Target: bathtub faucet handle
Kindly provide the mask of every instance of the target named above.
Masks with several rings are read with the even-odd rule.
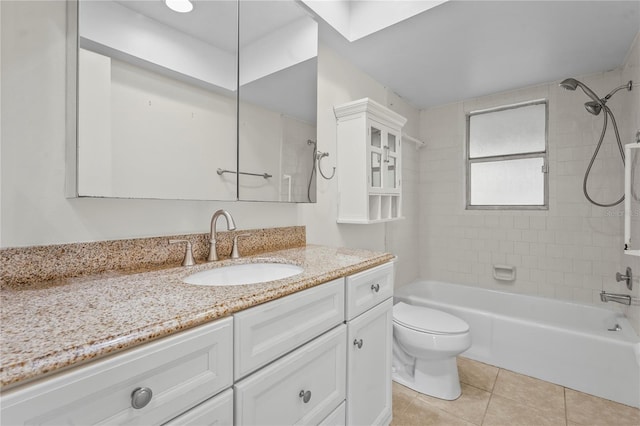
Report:
[[[632,280],[633,278],[632,273],[632,269],[629,267],[627,267],[625,272],[626,274],[624,275],[619,272],[616,273],[616,281],[618,282],[625,281],[626,285],[629,290],[632,290]]]

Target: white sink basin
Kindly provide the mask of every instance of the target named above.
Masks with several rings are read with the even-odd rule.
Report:
[[[184,278],[183,282],[190,284],[210,286],[223,286],[253,284],[281,279],[293,276],[303,272],[303,268],[292,264],[270,263],[253,263],[247,264],[232,265],[216,268],[196,273]]]

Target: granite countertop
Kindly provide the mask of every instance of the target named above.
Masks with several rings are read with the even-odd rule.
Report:
[[[0,287],[0,385],[3,390],[84,361],[90,360],[229,315],[239,311],[322,283],[385,263],[393,259],[391,254],[352,249],[308,245],[239,259],[139,273],[108,273],[97,276],[61,279],[17,287],[7,286]],[[304,268],[302,273],[282,280],[250,285],[208,287],[184,284],[182,278],[199,271],[232,264],[254,262],[258,259],[295,264]]]

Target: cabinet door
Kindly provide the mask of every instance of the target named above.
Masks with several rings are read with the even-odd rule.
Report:
[[[351,426],[358,426],[388,424],[391,419],[392,409],[391,380],[392,310],[392,299],[388,299],[379,305],[364,313],[348,323],[347,356],[347,424]]]
[[[369,188],[370,192],[378,192],[388,194],[400,193],[401,171],[401,158],[400,154],[401,146],[400,131],[380,123],[374,120],[368,120],[368,158],[369,174],[368,178]]]
[[[331,413],[344,400],[346,375],[346,326],[343,324],[260,370],[234,385],[235,403],[235,425],[274,425],[278,426],[300,424],[307,425],[318,424]]]

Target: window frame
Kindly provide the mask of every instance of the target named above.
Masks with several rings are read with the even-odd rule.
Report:
[[[547,99],[539,99],[515,104],[506,105],[494,108],[472,111],[466,113],[466,130],[465,153],[466,173],[465,210],[549,210],[549,145],[549,104]],[[472,116],[503,111],[536,105],[545,104],[545,132],[544,151],[498,155],[470,158],[470,135],[471,131],[470,122]],[[474,163],[493,162],[523,159],[529,158],[543,158],[543,205],[471,205],[471,165]]]

